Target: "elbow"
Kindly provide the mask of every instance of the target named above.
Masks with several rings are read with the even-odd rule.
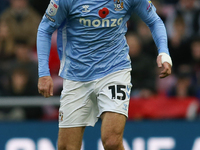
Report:
[[[49,23],[44,21],[45,20],[42,20],[38,28],[38,34],[41,34],[39,33],[44,34],[52,35],[55,30],[56,30],[55,26],[50,25]]]
[[[47,36],[52,35],[52,32],[50,32],[47,30],[40,28],[38,28],[38,30],[37,34],[40,35],[49,35]]]
[[[146,25],[150,28],[152,28],[154,26],[160,25],[164,26],[164,24],[161,18],[159,17],[157,18],[151,22]]]

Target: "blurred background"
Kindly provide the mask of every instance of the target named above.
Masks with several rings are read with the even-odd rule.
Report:
[[[133,84],[129,109],[129,116],[124,136],[124,144],[127,150],[200,150],[200,63],[200,0],[152,0],[153,4],[157,8],[157,12],[166,26],[168,37],[168,42],[170,54],[173,62],[173,68],[172,75],[164,79],[158,79],[159,71],[156,62],[157,54],[157,50],[150,31],[146,25],[142,22],[138,16],[132,15],[127,24],[128,30],[126,36],[130,49],[130,55],[132,62],[132,84]],[[54,97],[46,99],[39,95],[37,88],[38,73],[37,66],[36,39],[37,29],[43,15],[49,3],[49,0],[0,0],[0,134],[0,150],[55,150],[56,146],[58,129],[57,125],[59,102],[59,96],[62,89],[62,80],[58,75],[59,66],[60,64],[56,47],[56,42],[57,32],[53,33],[49,65],[51,74],[54,82]],[[84,138],[82,150],[103,150],[100,139],[100,123],[98,122],[95,128],[88,128],[84,136]]]

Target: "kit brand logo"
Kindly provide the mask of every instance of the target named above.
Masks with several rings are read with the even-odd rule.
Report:
[[[90,12],[90,10],[88,10],[89,6],[90,5],[83,5],[82,8],[85,9],[81,11],[84,12]]]

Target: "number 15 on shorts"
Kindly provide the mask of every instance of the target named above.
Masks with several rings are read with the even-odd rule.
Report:
[[[127,85],[128,86],[124,85],[112,85],[107,88],[110,90],[111,94],[111,99],[126,100],[127,97],[129,99],[130,98],[130,94],[131,86]]]

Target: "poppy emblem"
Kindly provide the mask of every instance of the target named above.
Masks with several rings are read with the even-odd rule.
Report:
[[[109,12],[108,8],[104,7],[105,8],[100,9],[98,13],[101,18],[105,18],[109,13]]]

